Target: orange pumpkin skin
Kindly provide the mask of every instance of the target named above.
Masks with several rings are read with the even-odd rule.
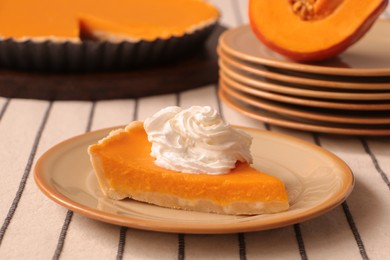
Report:
[[[387,6],[389,0],[314,0],[314,2],[319,2],[325,13],[323,16],[313,17],[306,20],[294,12],[291,3],[295,0],[250,0],[249,5],[249,17],[251,28],[258,39],[265,45],[272,50],[288,58],[298,61],[316,61],[332,58],[340,54],[364,36]],[[357,10],[350,9],[355,5]],[[330,6],[327,14],[327,5]],[[334,3],[332,7],[330,3]]]

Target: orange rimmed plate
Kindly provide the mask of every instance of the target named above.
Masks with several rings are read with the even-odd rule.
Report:
[[[243,115],[247,116],[255,120],[283,127],[305,131],[322,133],[343,135],[364,136],[390,136],[390,124],[383,125],[359,126],[354,126],[345,124],[341,125],[340,124],[336,125],[331,123],[324,122],[320,122],[317,120],[304,119],[294,116],[277,113],[250,104],[240,99],[235,98],[226,93],[225,89],[228,88],[224,82],[220,81],[219,97],[223,100],[222,101]]]
[[[224,71],[220,70],[220,81],[223,81],[231,87],[238,90],[248,94],[262,98],[285,103],[290,104],[300,105],[308,107],[325,108],[346,110],[361,111],[390,111],[390,103],[386,100],[371,100],[367,101],[357,100],[332,100],[326,99],[308,98],[272,92],[248,86],[232,79],[225,75]]]
[[[220,73],[240,83],[252,88],[265,90],[283,94],[312,98],[320,99],[335,100],[363,100],[367,101],[378,100],[390,100],[390,91],[372,92],[350,92],[332,91],[328,89],[317,88],[295,87],[289,86],[282,83],[270,83],[266,81],[248,76],[242,74],[226,65],[221,59],[219,62],[220,69]]]
[[[371,78],[367,77],[363,80],[359,77],[360,82],[351,77],[347,78],[343,77],[341,81],[339,76],[322,76],[314,74],[310,77],[306,74],[301,73],[290,71],[285,70],[275,71],[269,67],[248,63],[224,53],[224,50],[218,49],[219,60],[237,72],[248,77],[259,79],[272,82],[281,82],[307,88],[316,87],[327,88],[331,90],[345,90],[357,92],[370,91],[383,91],[390,90],[390,77],[387,82],[373,82]],[[347,79],[351,80],[353,81],[347,81]]]
[[[219,86],[228,96],[236,100],[240,100],[243,104],[247,104],[254,107],[287,116],[291,116],[300,119],[312,120],[318,123],[324,122],[333,125],[354,125],[355,127],[358,125],[368,126],[385,125],[390,125],[390,113],[380,113],[376,111],[372,114],[371,111],[355,111],[355,113],[347,113],[347,111],[342,111],[338,110],[315,108],[307,109],[306,107],[292,104],[286,104],[279,102],[265,99],[242,93],[235,89],[229,87],[225,84],[221,83]]]
[[[284,57],[272,51],[262,44],[254,35],[249,25],[245,25],[228,30],[219,38],[219,47],[226,53],[234,57],[251,63],[284,69],[309,73],[313,73],[331,75],[354,76],[359,77],[366,76],[370,77],[375,76],[390,76],[390,37],[387,36],[390,34],[390,21],[378,20],[366,35],[362,39],[336,58],[320,62],[304,63],[295,62]]]
[[[219,233],[230,233],[256,231],[281,227],[305,221],[326,213],[340,204],[345,200],[352,190],[354,185],[354,176],[348,166],[340,159],[333,154],[317,146],[301,140],[275,133],[245,128],[240,128],[253,136],[252,154],[254,158],[254,166],[258,169],[278,177],[286,184],[290,199],[290,207],[288,211],[275,214],[267,214],[251,216],[241,216],[221,215],[169,209],[130,200],[116,201],[105,198],[99,188],[91,166],[87,152],[87,147],[107,135],[113,128],[86,133],[60,143],[50,149],[40,157],[35,166],[34,178],[41,191],[52,200],[69,209],[96,220],[139,229],[167,232],[208,234]]]

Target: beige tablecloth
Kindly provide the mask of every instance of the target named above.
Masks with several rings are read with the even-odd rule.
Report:
[[[371,138],[344,137],[296,131],[267,125],[247,118],[223,104],[218,98],[216,84],[189,91],[173,94],[135,99],[100,101],[95,102],[61,101],[50,102],[24,99],[0,98],[0,259],[48,259],[53,258],[72,259],[246,259],[390,259],[390,137]],[[33,179],[32,172],[34,164],[41,154],[60,141],[90,130],[129,123],[132,119],[143,119],[169,104],[187,107],[193,105],[208,105],[218,108],[225,119],[231,123],[283,133],[318,144],[339,156],[350,166],[356,177],[356,185],[348,200],[335,209],[317,218],[298,224],[268,231],[235,234],[211,235],[170,234],[126,228],[97,221],[72,212],[48,199],[38,189]],[[223,14],[222,23],[228,26],[235,26],[247,22],[247,1],[212,0],[220,8]],[[389,13],[382,16],[390,18]]]

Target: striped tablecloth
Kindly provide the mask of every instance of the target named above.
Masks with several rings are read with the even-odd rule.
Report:
[[[70,101],[57,101],[53,102],[22,99],[0,98],[0,259],[153,259],[321,259],[390,259],[390,137],[372,138],[339,137],[290,130],[256,122],[241,115],[223,104],[218,98],[216,85],[210,85],[193,90],[173,94],[135,99],[90,102]],[[50,147],[63,140],[87,131],[117,125],[126,124],[135,119],[143,119],[167,105],[179,105],[185,107],[196,105],[209,105],[219,109],[224,118],[231,123],[279,132],[312,142],[329,150],[344,160],[352,169],[356,177],[356,185],[348,200],[332,211],[310,221],[282,228],[259,232],[222,235],[196,235],[170,234],[132,229],[99,222],[69,211],[50,200],[39,191],[32,177],[32,169],[37,158]],[[212,0],[223,11],[222,24],[231,27],[248,22],[247,11],[247,1],[237,0]],[[383,18],[390,18],[390,12],[383,14]]]

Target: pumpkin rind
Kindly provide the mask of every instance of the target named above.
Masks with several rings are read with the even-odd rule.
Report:
[[[327,12],[325,7],[326,15],[319,15],[310,19],[304,19],[294,11],[289,1],[284,1],[250,0],[249,7],[249,16],[251,28],[259,40],[271,49],[291,59],[301,61],[323,60],[334,57],[341,53],[361,38],[371,27],[382,12],[387,7],[388,0],[362,0],[357,3],[357,1],[348,0],[340,1],[338,6],[331,5],[331,12]],[[327,5],[329,1],[320,1],[322,5]]]

